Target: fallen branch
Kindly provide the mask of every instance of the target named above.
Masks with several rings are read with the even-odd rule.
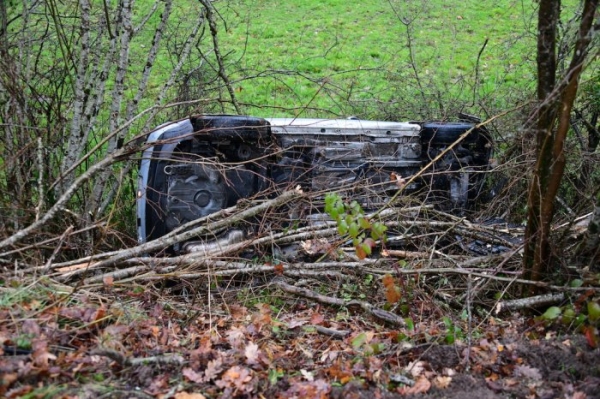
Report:
[[[198,221],[194,221],[184,225],[170,233],[160,238],[132,248],[120,251],[109,258],[85,266],[85,268],[73,271],[61,276],[60,279],[69,279],[73,277],[92,270],[100,269],[104,267],[117,265],[129,258],[161,250],[175,244],[191,239],[196,236],[213,233],[216,231],[224,229],[234,224],[243,220],[267,211],[269,208],[278,207],[300,196],[303,193],[298,189],[285,192],[278,197],[261,203],[223,218],[218,219],[211,223],[201,225],[186,231],[187,227],[198,223]],[[237,207],[228,208],[229,211],[240,209]]]
[[[91,351],[92,355],[102,356],[107,357],[119,364],[122,367],[127,367],[148,364],[170,364],[183,365],[185,362],[184,358],[180,355],[176,354],[169,354],[137,358],[130,358],[117,351],[106,348],[100,347]]]
[[[554,293],[552,294],[548,294],[512,300],[500,301],[496,306],[495,313],[497,314],[508,311],[521,310],[527,308],[534,308],[552,305],[563,302],[565,298],[564,293]]]
[[[291,285],[279,280],[272,283],[275,286],[289,293],[302,296],[316,301],[325,304],[343,307],[347,307],[358,306],[368,313],[380,320],[399,326],[405,326],[405,321],[400,316],[376,307],[364,301],[360,301],[356,300],[346,301],[342,299],[319,294],[318,292],[304,288]]]

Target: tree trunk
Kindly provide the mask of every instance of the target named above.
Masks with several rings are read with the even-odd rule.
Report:
[[[538,281],[551,271],[550,229],[554,213],[554,203],[564,172],[565,162],[564,144],[569,127],[571,110],[578,90],[579,80],[591,38],[591,28],[599,0],[585,0],[582,17],[572,60],[563,80],[556,84],[556,35],[560,12],[560,2],[553,0],[541,0],[540,4],[538,26],[538,100],[540,104],[532,116],[536,122],[537,158],[528,198],[528,218],[524,259],[524,278]]]

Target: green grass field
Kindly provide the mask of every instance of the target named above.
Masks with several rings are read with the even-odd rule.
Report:
[[[315,116],[331,117],[358,114],[362,117],[416,118],[421,117],[444,117],[446,113],[457,109],[480,114],[482,106],[491,112],[511,106],[529,96],[535,88],[535,8],[532,1],[502,0],[495,2],[467,0],[461,2],[377,0],[367,1],[322,0],[265,1],[235,0],[214,2],[228,28],[221,28],[220,39],[238,100],[245,105],[244,112],[254,114]],[[477,77],[475,72],[479,53],[487,39],[487,45],[481,54]],[[410,31],[412,45],[409,49],[406,22]]]

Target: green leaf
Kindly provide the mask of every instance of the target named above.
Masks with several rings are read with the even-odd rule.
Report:
[[[556,306],[551,306],[553,307],[548,308],[544,314],[540,317],[544,320],[552,321],[557,319],[561,314],[562,312],[560,308]]]
[[[357,201],[356,202],[355,200],[350,203],[350,208],[352,212],[355,216],[361,214],[362,214],[362,209],[360,205]]]
[[[587,303],[588,317],[590,321],[591,322],[595,323],[596,321],[600,320],[600,306],[597,302],[591,301]]]
[[[359,219],[359,224],[362,229],[367,229],[371,228],[371,225],[367,218],[362,217],[360,218]]]
[[[364,242],[360,245],[362,249],[367,256],[371,255],[372,251],[371,246],[367,243]]]
[[[561,321],[564,325],[569,325],[575,320],[576,314],[574,310],[574,309],[569,307],[564,310],[562,314]]]
[[[355,238],[357,238],[360,232],[358,224],[354,222],[353,222],[349,224],[348,230],[350,237]]]
[[[366,343],[367,339],[367,336],[364,332],[359,334],[354,338],[352,339],[351,344],[354,350],[360,350],[362,346]]]
[[[346,235],[348,231],[348,225],[345,220],[340,220],[338,223],[338,233],[343,236],[344,235]]]

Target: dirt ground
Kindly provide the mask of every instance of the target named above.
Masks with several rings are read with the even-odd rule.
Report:
[[[451,381],[447,386],[439,387],[434,384],[425,392],[405,395],[369,389],[360,384],[352,383],[333,389],[331,398],[347,398],[365,399],[380,398],[425,398],[429,399],[452,398],[498,399],[503,398],[539,398],[543,399],[562,398],[600,398],[600,350],[590,348],[581,336],[573,336],[532,341],[524,340],[510,344],[513,349],[501,353],[495,365],[474,362],[468,371],[461,361],[461,355],[454,346],[432,346],[421,354],[420,359],[428,364],[433,371],[443,374],[445,370],[461,370],[454,374]]]
[[[279,305],[261,303],[257,295],[251,303],[242,299],[210,303],[191,303],[177,296],[167,297],[154,290],[119,291],[107,288],[103,295],[78,293],[64,297],[38,286],[35,290],[3,290],[0,305],[0,398],[156,398],[165,399],[240,398],[476,398],[571,399],[600,398],[600,352],[591,336],[556,325],[543,325],[531,315],[510,314],[499,317],[474,318],[471,330],[459,317],[450,323],[433,297],[415,298],[411,315],[415,322],[411,328],[386,324],[365,313],[286,296],[276,290],[261,293]],[[457,339],[451,339],[450,325]]]

